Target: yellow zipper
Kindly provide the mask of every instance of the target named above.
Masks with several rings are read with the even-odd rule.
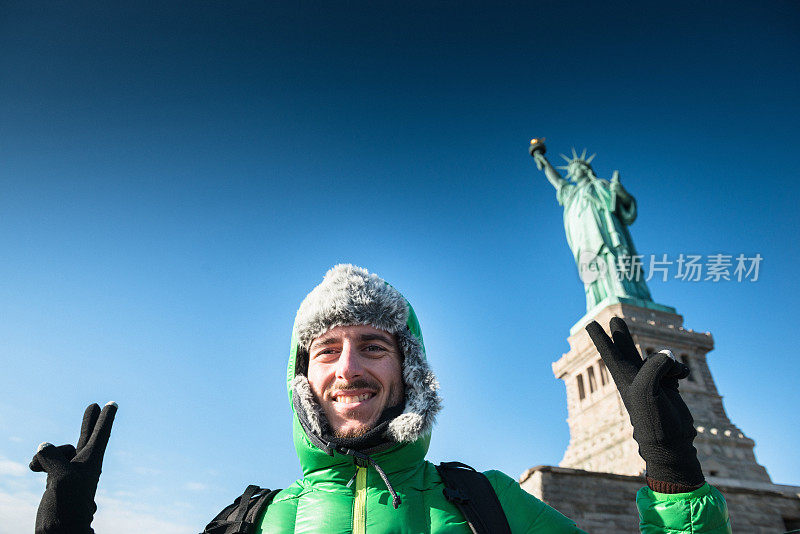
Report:
[[[355,495],[353,507],[353,526],[352,530],[353,534],[366,534],[366,478],[367,472],[366,468],[361,467],[357,467],[355,479]]]

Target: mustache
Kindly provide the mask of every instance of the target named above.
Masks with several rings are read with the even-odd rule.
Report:
[[[380,386],[378,383],[364,378],[360,378],[352,381],[344,382],[335,382],[329,389],[329,391],[346,391],[362,389],[368,389],[379,390]]]

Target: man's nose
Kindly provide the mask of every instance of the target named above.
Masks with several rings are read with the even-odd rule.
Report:
[[[346,340],[342,347],[342,351],[338,359],[336,371],[337,378],[350,379],[361,376],[363,370],[361,366],[361,359],[355,346],[348,342]]]

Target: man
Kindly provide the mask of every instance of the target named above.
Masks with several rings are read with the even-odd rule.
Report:
[[[420,327],[412,307],[397,290],[375,275],[353,265],[338,265],[328,272],[322,282],[303,300],[295,320],[288,369],[288,390],[293,412],[294,444],[303,469],[303,478],[277,494],[255,526],[258,533],[298,532],[307,533],[349,532],[358,533],[467,533],[471,530],[456,505],[444,498],[444,485],[434,465],[425,460],[435,418],[441,407],[437,381],[426,360]],[[612,325],[613,342],[595,322],[589,329],[621,391],[632,418],[640,450],[647,463],[649,488],[643,488],[637,496],[642,532],[670,532],[717,533],[730,531],[723,497],[703,480],[691,442],[694,437],[690,414],[677,393],[677,380],[687,369],[663,355],[642,362],[624,325]],[[89,484],[65,483],[63,460],[54,474],[48,470],[48,488],[37,521],[38,533],[89,532],[94,493],[100,465],[87,478],[81,462],[77,464]],[[513,533],[583,533],[570,519],[521,489],[515,480],[495,470],[484,473],[495,491]],[[71,495],[83,512],[77,519],[54,504],[47,494]],[[47,470],[59,448],[47,446],[33,458]],[[62,529],[63,524],[75,525],[76,530]],[[83,430],[78,455],[83,453]],[[82,500],[74,496],[82,490]]]

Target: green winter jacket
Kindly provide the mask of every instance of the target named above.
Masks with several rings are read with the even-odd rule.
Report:
[[[298,416],[298,403],[293,401],[296,360],[301,349],[297,342],[297,322],[293,334],[288,371],[289,396],[293,411],[293,438],[304,476],[277,495],[257,524],[257,533],[395,534],[446,533],[470,534],[470,529],[459,510],[443,496],[443,484],[433,464],[425,460],[431,437],[429,426],[414,441],[391,444],[370,456],[383,470],[402,503],[395,509],[387,486],[374,467],[358,467],[352,457],[333,451],[330,455],[313,443]],[[637,499],[643,533],[722,533],[730,531],[724,498],[714,489],[706,485],[690,494],[660,495],[644,487],[638,494]],[[584,533],[573,521],[520,488],[514,479],[498,471],[486,471],[486,475],[497,493],[513,533]],[[417,319],[409,304],[407,326],[422,348],[422,337]]]

